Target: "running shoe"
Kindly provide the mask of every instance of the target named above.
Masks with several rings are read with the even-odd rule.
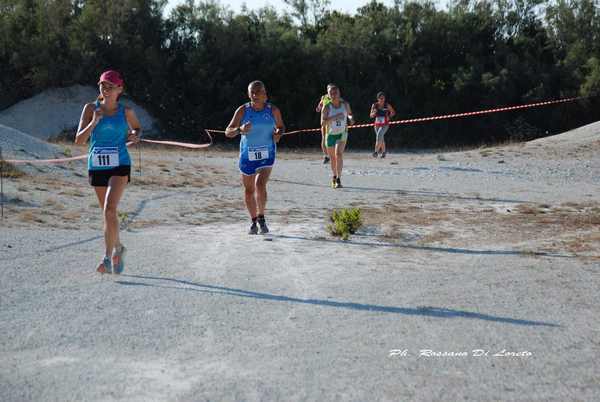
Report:
[[[112,260],[112,264],[114,268],[114,270],[113,270],[115,274],[120,274],[123,272],[124,268],[124,258],[127,250],[126,250],[125,246],[121,245],[119,248],[115,249],[115,252],[113,253]]]
[[[373,152],[372,156],[375,158],[379,157],[378,156],[378,153],[377,152]]]
[[[385,158],[386,156],[386,152],[384,152],[381,154],[381,158]]]
[[[250,235],[254,235],[258,234],[258,228],[257,223],[253,221],[253,222],[249,230],[248,234]]]
[[[269,231],[268,226],[267,228],[266,222],[264,217],[260,217],[258,220],[258,223],[260,227],[260,233],[263,234],[267,234]]]
[[[337,187],[337,182],[336,178],[333,178],[331,182],[331,187],[333,188],[337,188],[336,185]]]
[[[336,185],[335,188],[341,188],[344,186],[342,186],[340,178],[338,177],[336,181]]]
[[[112,272],[112,268],[111,259],[108,257],[104,257],[102,261],[99,265],[97,269],[97,272],[104,274],[104,273],[109,274],[113,273]]]
[[[323,163],[324,164],[325,164],[329,163],[330,159],[328,156],[324,156]]]

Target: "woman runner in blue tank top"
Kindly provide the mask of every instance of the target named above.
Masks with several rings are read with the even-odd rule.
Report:
[[[240,148],[239,166],[245,191],[245,203],[252,221],[249,234],[258,234],[259,225],[261,234],[269,233],[264,214],[267,200],[267,184],[275,161],[276,145],[285,129],[281,114],[277,107],[267,102],[267,94],[265,85],[260,81],[254,81],[248,85],[248,95],[250,102],[243,105],[238,108],[226,130],[226,136],[232,138],[239,134],[241,135]]]
[[[120,274],[124,268],[124,260],[125,248],[121,243],[119,237],[119,225],[117,213],[117,207],[126,186],[130,179],[131,162],[126,143],[130,141],[134,143],[138,143],[141,126],[133,110],[117,102],[123,90],[123,80],[118,72],[109,69],[101,75],[98,83],[100,94],[96,102],[86,104],[83,110],[75,140],[76,144],[84,144],[90,139],[88,162],[89,181],[94,188],[103,212],[104,222],[105,254],[96,271],[103,273],[115,273]]]

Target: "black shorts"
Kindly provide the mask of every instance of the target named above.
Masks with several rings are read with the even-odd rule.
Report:
[[[113,176],[128,176],[128,184],[131,179],[131,165],[126,165],[124,166],[120,166],[112,169],[104,170],[88,170],[89,182],[91,186],[98,187],[107,187],[110,179]]]

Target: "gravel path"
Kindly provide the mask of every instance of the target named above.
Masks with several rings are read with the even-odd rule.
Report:
[[[600,393],[600,329],[598,325],[599,239],[594,236],[600,174],[596,135],[572,144],[552,142],[438,154],[393,154],[386,160],[374,160],[366,154],[348,153],[343,190],[327,189],[328,172],[315,154],[282,153],[270,184],[269,216],[271,236],[248,236],[233,154],[210,152],[202,154],[147,151],[144,177],[135,177],[121,208],[128,213],[122,237],[130,249],[125,275],[101,277],[92,270],[102,247],[99,221],[79,165],[72,166],[72,183],[84,193],[70,198],[33,177],[11,180],[7,187],[23,204],[11,204],[0,235],[0,393],[3,401],[454,401],[594,401]],[[346,243],[325,234],[326,217],[331,208],[357,206],[365,210],[365,228]],[[45,197],[54,196],[67,210],[43,215]],[[67,212],[77,210],[76,229],[63,226]],[[26,213],[38,214],[43,223],[24,219]],[[191,168],[196,176],[182,176]]]

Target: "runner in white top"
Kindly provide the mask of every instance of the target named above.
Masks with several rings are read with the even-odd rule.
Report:
[[[333,176],[331,184],[333,188],[342,188],[341,177],[343,166],[343,156],[348,136],[347,119],[354,125],[354,121],[349,103],[340,98],[340,89],[334,84],[328,84],[328,94],[332,101],[323,108],[321,115],[321,125],[327,127],[326,142],[327,151],[331,160],[331,167]]]

